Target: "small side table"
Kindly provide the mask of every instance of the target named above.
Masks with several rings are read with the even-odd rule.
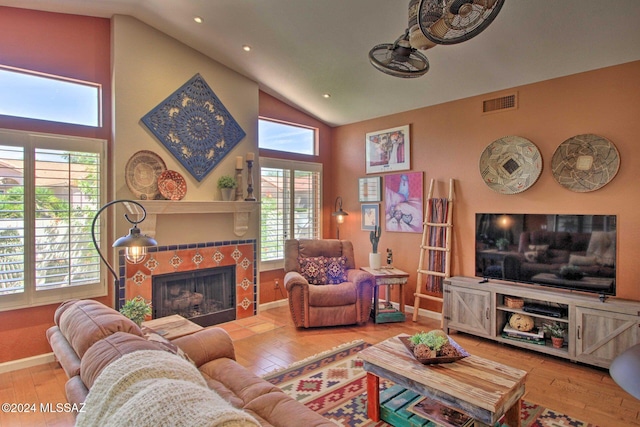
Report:
[[[408,280],[409,274],[396,268],[388,268],[374,269],[367,267],[361,267],[361,269],[371,274],[375,277],[375,283],[373,295],[374,301],[372,315],[375,323],[405,322],[404,303],[404,285]],[[399,285],[399,310],[394,309],[390,301],[390,292],[391,288],[387,288],[386,295],[386,301],[381,309],[379,299],[379,290],[380,286],[391,286],[393,285]]]
[[[173,339],[191,334],[203,329],[203,327],[179,315],[172,315],[164,317],[142,322],[142,326],[150,329],[168,340],[173,340]]]

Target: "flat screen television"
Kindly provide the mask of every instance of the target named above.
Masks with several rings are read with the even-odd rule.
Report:
[[[584,292],[596,293],[603,297],[616,295],[616,265],[617,217],[613,215],[520,214],[477,213],[476,218],[476,276],[487,279],[494,278],[510,281],[548,286]]]

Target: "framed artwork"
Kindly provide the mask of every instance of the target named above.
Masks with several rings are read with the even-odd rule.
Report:
[[[423,172],[408,172],[399,174],[392,174],[384,176],[384,210],[384,219],[386,231],[393,232],[403,232],[422,233],[423,229],[424,213],[423,203],[424,199],[423,186]]]
[[[362,225],[360,229],[370,231],[375,231],[376,227],[380,224],[380,204],[361,204],[361,221]]]
[[[403,126],[370,133],[366,133],[365,143],[366,165],[366,173],[368,174],[408,170],[410,169],[410,148],[409,125]]]
[[[359,178],[359,202],[377,202],[381,201],[381,185],[382,177],[372,177],[368,178]]]

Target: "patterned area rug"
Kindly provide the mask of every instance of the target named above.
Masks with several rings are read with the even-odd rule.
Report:
[[[264,378],[281,389],[296,400],[340,426],[358,427],[389,426],[384,422],[374,422],[367,417],[366,374],[362,367],[362,362],[357,356],[358,352],[370,345],[361,341],[356,341],[296,363],[285,369],[268,374]],[[577,420],[568,416],[529,402],[523,401],[521,411],[522,427],[597,427],[594,425]],[[394,385],[389,381],[381,380],[380,387],[385,388]]]

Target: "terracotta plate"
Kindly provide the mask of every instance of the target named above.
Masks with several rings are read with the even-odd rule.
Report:
[[[161,173],[158,179],[158,187],[161,194],[164,198],[171,200],[180,200],[184,198],[186,194],[187,188],[186,182],[183,176],[177,172],[172,170],[168,170]]]

